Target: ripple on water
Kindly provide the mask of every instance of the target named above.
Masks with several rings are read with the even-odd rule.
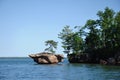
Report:
[[[36,64],[32,59],[28,58],[17,58],[11,59],[7,58],[5,59],[0,59],[0,80],[120,80],[120,67],[118,66],[104,66],[97,64],[71,64],[66,61],[68,60],[66,60],[63,62],[58,64],[44,65]]]

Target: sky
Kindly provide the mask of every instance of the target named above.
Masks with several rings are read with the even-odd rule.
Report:
[[[90,19],[96,19],[98,18],[96,14],[100,10],[102,11],[106,8],[104,7],[108,7],[112,9],[116,12],[120,11],[120,0],[0,0],[0,57],[26,57],[30,54],[39,53],[39,52],[43,52],[46,47],[44,42],[48,40],[54,40],[58,42],[58,47],[56,51],[56,53],[58,53],[63,54],[63,50],[61,46],[61,41],[58,37],[58,35],[64,27],[64,26],[68,25],[72,27],[70,28],[74,28],[74,26],[83,26],[89,18]]]

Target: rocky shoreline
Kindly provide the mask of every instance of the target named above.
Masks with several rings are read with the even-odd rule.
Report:
[[[105,58],[96,57],[95,55],[93,56],[91,56],[91,54],[84,53],[80,54],[68,54],[67,56],[69,63],[84,63],[95,64],[110,65],[116,65],[120,66],[120,53],[119,52],[113,56]],[[35,62],[39,64],[55,64],[63,61],[64,57],[64,56],[60,54],[56,54],[45,52],[41,52],[43,53],[30,54],[29,57],[31,57],[34,61]]]
[[[109,65],[116,65],[120,66],[120,54],[115,55],[115,58],[113,55],[113,57],[105,58],[107,59],[100,58],[102,59],[98,58],[95,58],[97,57],[92,58],[87,54],[68,54],[67,57],[68,57],[68,61],[71,63],[92,63],[96,64]],[[117,56],[117,57],[116,58],[116,56]]]
[[[63,61],[63,57],[64,59],[63,55],[59,54],[55,54],[46,52],[41,52],[43,53],[31,54],[28,56],[31,57],[34,61],[35,62],[39,64],[55,64]]]

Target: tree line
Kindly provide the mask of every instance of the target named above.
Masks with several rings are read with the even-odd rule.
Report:
[[[115,12],[115,11],[107,7],[103,10],[105,11],[98,11],[97,13],[98,19],[95,20],[91,19],[87,20],[84,26],[75,26],[74,29],[70,29],[70,26],[65,26],[62,30],[58,35],[58,36],[62,41],[62,46],[64,49],[64,53],[71,54],[77,54],[92,53],[90,54],[95,53],[93,54],[97,53],[97,54],[101,53],[101,55],[106,55],[108,54],[109,56],[111,52],[111,57],[115,51],[119,50],[120,48],[120,10],[119,12]],[[76,30],[78,31],[75,31]]]

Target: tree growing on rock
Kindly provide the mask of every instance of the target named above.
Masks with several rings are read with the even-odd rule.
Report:
[[[55,53],[54,49],[57,49],[57,43],[59,43],[54,41],[54,40],[47,40],[46,42],[45,40],[45,45],[49,47],[44,50],[51,53]]]

